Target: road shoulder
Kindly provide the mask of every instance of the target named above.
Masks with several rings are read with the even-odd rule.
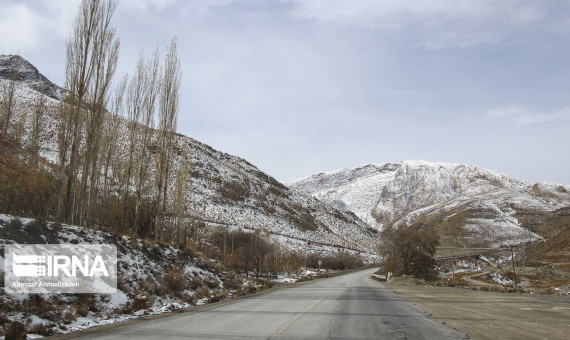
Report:
[[[570,331],[570,299],[564,297],[553,299],[541,296],[523,295],[477,291],[466,289],[428,286],[414,283],[410,280],[395,280],[392,282],[384,283],[385,287],[397,294],[407,299],[434,317],[443,321],[448,325],[464,332],[474,339],[494,339],[498,338],[507,339],[566,339]]]

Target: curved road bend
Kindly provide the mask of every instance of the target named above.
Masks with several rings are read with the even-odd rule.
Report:
[[[278,339],[465,339],[466,335],[444,325],[440,321],[429,318],[423,311],[405,299],[391,292],[380,283],[370,278],[375,269],[371,269],[323,280],[297,287],[284,289],[269,293],[181,314],[121,327],[85,336],[85,339]]]

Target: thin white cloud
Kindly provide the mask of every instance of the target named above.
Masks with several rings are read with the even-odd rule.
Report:
[[[296,5],[292,12],[295,17],[323,23],[338,23],[345,25],[380,30],[408,30],[418,39],[415,44],[430,49],[439,49],[451,46],[469,47],[484,44],[496,44],[502,42],[519,30],[524,30],[531,27],[554,32],[567,25],[565,18],[557,17],[559,12],[569,8],[568,3],[560,2],[553,5],[552,2],[521,0],[500,1],[490,0],[401,0],[384,1],[369,0],[291,0]]]
[[[205,12],[213,8],[229,5],[236,2],[236,0],[186,0],[182,1],[176,0],[120,0],[120,8],[123,10],[138,10],[151,11],[155,10],[160,12],[170,7],[177,6],[183,11],[190,11],[198,13]]]
[[[15,4],[13,5],[7,4],[0,13],[0,42],[0,48],[3,53],[18,53],[22,49],[26,49],[34,46],[40,41],[41,35],[41,19],[37,16],[26,6],[22,4]]]
[[[125,10],[130,10],[134,9],[141,10],[156,10],[161,11],[165,9],[165,8],[174,4],[178,1],[176,0],[121,0],[120,3],[121,8]]]
[[[40,50],[45,48],[44,44],[56,40],[65,38],[69,32],[72,25],[73,18],[78,7],[78,2],[75,0],[65,0],[59,1],[43,0],[35,2],[9,2],[3,5],[2,11],[0,11],[0,48],[3,53],[9,53],[28,52],[32,50]]]
[[[567,120],[570,120],[570,107],[565,108],[554,112],[534,112],[523,106],[512,105],[496,109],[490,110],[487,115],[490,119],[503,119],[519,125],[531,125],[552,122]]]

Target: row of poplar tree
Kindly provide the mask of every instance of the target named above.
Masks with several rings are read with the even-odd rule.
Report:
[[[166,56],[161,65],[158,48],[151,57],[140,55],[134,71],[130,77],[125,75],[114,87],[111,81],[116,72],[119,53],[120,41],[111,20],[117,6],[117,0],[83,0],[66,44],[65,92],[58,111],[57,134],[58,157],[56,166],[37,163],[38,146],[26,166],[35,177],[47,176],[44,183],[36,190],[49,189],[53,193],[49,199],[52,206],[35,213],[35,217],[54,218],[62,222],[87,226],[100,225],[110,226],[117,231],[137,233],[141,237],[152,236],[158,239],[169,234],[165,229],[168,212],[168,183],[178,174],[173,174],[173,142],[176,130],[181,72],[175,37],[171,42]],[[30,148],[23,148],[9,133],[14,91],[5,91],[4,106],[10,105],[4,114],[2,123],[5,134],[2,139],[4,160],[8,160],[14,150],[30,154]],[[21,155],[0,164],[12,171],[22,159]],[[37,111],[42,112],[43,101],[39,101]],[[7,175],[3,180],[18,180]],[[122,151],[117,145],[126,146]]]

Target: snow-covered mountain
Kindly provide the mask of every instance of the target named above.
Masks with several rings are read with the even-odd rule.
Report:
[[[546,232],[542,227],[556,219],[554,211],[570,206],[570,186],[544,182],[529,184],[496,172],[465,164],[438,163],[422,161],[403,161],[398,163],[370,164],[358,167],[317,174],[286,183],[290,188],[313,197],[341,209],[351,211],[368,224],[379,230],[386,226],[399,226],[416,224],[435,228],[443,237],[443,243],[452,245],[512,243],[535,238]]]
[[[303,251],[312,250],[329,252],[344,248],[359,252],[372,253],[376,250],[377,237],[376,232],[350,212],[338,210],[314,198],[291,190],[270,176],[262,172],[244,159],[218,151],[205,144],[177,133],[174,140],[177,155],[173,161],[172,174],[182,169],[190,175],[184,188],[185,202],[185,219],[192,221],[203,221],[211,225],[220,225],[248,230],[261,230],[268,233],[286,248]],[[6,83],[16,75],[15,120],[21,123],[23,131],[22,141],[25,145],[31,130],[31,117],[23,115],[33,104],[38,95],[45,96],[45,116],[42,123],[40,156],[55,164],[57,160],[57,114],[63,90],[55,86],[39,73],[35,67],[19,56],[0,56],[0,91],[7,89]],[[126,164],[127,156],[127,120],[122,118],[120,125],[123,130],[116,146]],[[171,198],[175,196],[176,185],[173,180],[168,186]],[[153,173],[155,166],[154,161],[149,161],[148,170]]]
[[[60,99],[62,95],[65,91],[50,81],[38,71],[36,67],[20,56],[16,55],[0,55],[0,78],[14,80],[29,87],[54,99]]]

